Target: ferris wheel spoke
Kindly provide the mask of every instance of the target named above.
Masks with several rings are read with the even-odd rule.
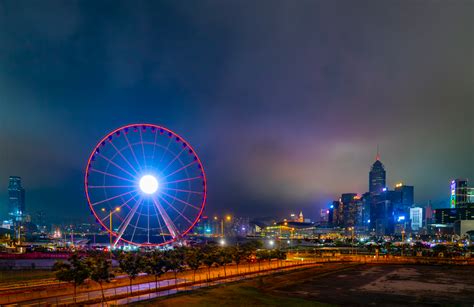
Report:
[[[159,198],[166,202],[166,205],[167,203],[169,207],[170,207],[182,217],[188,222],[191,224],[192,224],[192,221],[191,221],[184,215],[178,210],[169,202],[164,198],[162,196],[158,195]]]
[[[175,174],[180,172],[190,166],[196,163],[198,161],[194,161],[184,166],[169,174],[168,174],[161,179],[165,179]]]
[[[141,200],[138,200],[127,215],[124,222],[119,226],[119,231],[116,239],[113,245],[114,248],[123,235],[131,220],[135,214],[141,202]]]
[[[153,198],[153,202],[165,223],[166,227],[167,227],[170,234],[173,238],[174,239],[178,237],[179,236],[179,232],[177,228],[167,213],[161,205],[161,203],[155,198]]]
[[[124,219],[122,219],[122,221],[117,229],[122,229],[122,228],[128,219],[133,217],[134,211],[135,210],[137,209],[141,202],[141,199],[138,199],[135,203],[131,209],[126,215]],[[137,207],[136,209],[134,208]]]
[[[167,241],[166,240],[165,236],[163,234],[163,227],[160,220],[160,215],[158,211],[157,210],[156,206],[153,206],[153,207],[155,211],[158,223],[160,230],[159,235],[161,235],[163,239],[163,242]]]
[[[119,211],[132,200],[136,198],[137,194],[133,195],[128,199],[128,200],[117,207],[115,209]],[[105,217],[100,220],[103,222],[105,222],[106,219],[109,218],[110,214],[109,212],[109,214],[105,216]],[[121,219],[120,215],[119,217],[118,215],[119,219]],[[122,221],[123,223],[123,218]]]
[[[161,163],[163,159],[165,154],[168,150],[172,140],[172,138],[170,138],[166,147],[163,151],[163,152],[159,161]]]
[[[137,175],[138,173],[138,172],[133,166],[127,158],[122,154],[121,150],[119,150],[111,141],[110,143],[114,148],[116,151],[122,158],[130,167]]]
[[[117,185],[119,186],[88,186],[89,189],[93,189],[110,188],[131,188],[136,187],[135,185],[121,186]]]
[[[181,154],[186,148],[185,146],[170,162],[166,165],[166,167],[162,169],[162,172],[165,172],[166,169],[168,169],[168,167],[172,165],[172,163],[178,159]]]
[[[142,150],[143,156],[143,162],[145,166],[145,170],[147,167],[145,152],[143,138],[142,134],[142,130],[140,128],[139,130],[140,138]]]
[[[134,235],[135,235],[139,220],[142,214],[143,210],[143,206],[141,206],[139,214],[137,215],[137,219],[135,224],[134,227],[132,235],[130,241],[132,241],[133,243]]]
[[[174,196],[162,191],[161,193],[169,197],[174,199],[179,202],[180,202],[197,210],[201,210],[201,208],[195,206]]]
[[[132,182],[135,183],[135,181],[129,179],[116,175],[106,172],[102,171],[92,168],[90,168],[90,172],[91,171],[102,174],[107,176],[112,177],[126,181]]]
[[[124,137],[128,145],[128,146],[130,149],[140,171],[142,170],[141,165],[140,163],[139,163],[134,150],[130,142],[129,141],[129,140],[125,133],[124,136]]]
[[[185,182],[194,180],[199,179],[203,179],[203,177],[202,176],[198,176],[196,177],[188,178],[179,180],[171,181],[165,181],[165,184],[170,184],[174,183]]]
[[[151,206],[147,206],[147,243],[150,243],[150,209],[149,211],[150,207]]]
[[[156,129],[155,134],[153,145],[153,149],[151,161],[153,162],[154,160],[155,153],[156,149],[156,145],[158,144],[156,144],[158,133],[158,132]]]
[[[175,191],[188,193],[195,194],[202,194],[205,192],[194,191],[182,189],[168,188],[161,188],[161,190],[170,190]]]
[[[123,193],[106,199],[90,204],[93,206],[95,206],[102,203],[118,198],[126,195],[137,191],[135,188],[134,190]]]
[[[131,176],[132,178],[137,179],[137,177],[126,170],[116,163],[110,159],[99,153],[100,156],[109,163],[113,165],[124,172],[125,173]]]

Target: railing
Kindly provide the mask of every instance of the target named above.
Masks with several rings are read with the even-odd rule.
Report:
[[[270,274],[276,272],[321,265],[321,261],[313,260],[308,260],[302,261],[297,260],[293,261],[282,261],[262,262],[260,266],[256,263],[252,263],[249,267],[247,263],[239,265],[238,273],[236,266],[232,265],[226,267],[226,274],[223,267],[216,268],[212,268],[209,276],[208,268],[200,268],[196,274],[196,280],[192,271],[186,271],[185,276],[181,273],[177,284],[174,284],[174,279],[162,280],[159,282],[160,286],[156,291],[153,277],[145,276],[146,282],[133,285],[132,289],[133,296],[165,291],[170,292],[174,289],[177,291],[182,288],[188,290],[236,280],[240,280],[257,276]],[[72,289],[69,285],[67,289],[63,283],[60,288],[52,289],[46,287],[28,291],[18,291],[9,295],[0,296],[0,304],[8,304],[24,302],[39,304],[62,304],[73,303]],[[128,279],[116,284],[104,284],[104,289],[106,300],[113,300],[122,299],[130,296],[129,292]],[[77,293],[76,302],[87,303],[94,302],[102,300],[102,294],[96,284],[92,283],[95,287],[89,288],[79,287]],[[333,262],[327,258],[324,262]],[[167,275],[169,279],[171,275]]]
[[[456,257],[436,257],[414,256],[400,256],[384,255],[380,256],[372,255],[345,255],[340,259],[345,259],[351,261],[366,263],[383,263],[406,264],[438,264],[461,265],[474,265],[474,258]]]
[[[0,253],[0,259],[16,259],[14,260],[23,259],[66,259],[70,257],[72,253],[57,253],[37,252],[32,252],[28,253],[20,254]]]

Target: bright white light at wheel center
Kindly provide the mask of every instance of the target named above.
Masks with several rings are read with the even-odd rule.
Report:
[[[155,193],[158,189],[159,185],[157,180],[154,176],[150,175],[144,175],[140,180],[139,184],[140,188],[143,192],[147,194],[151,194]]]

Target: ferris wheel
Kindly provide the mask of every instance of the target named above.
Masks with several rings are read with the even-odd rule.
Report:
[[[157,246],[169,244],[183,237],[192,229],[199,219],[205,206],[207,186],[205,173],[201,162],[195,151],[187,141],[167,128],[151,124],[134,124],[121,127],[107,134],[94,148],[88,160],[85,173],[85,193],[91,211],[97,221],[113,238],[113,247],[120,243],[142,246]]]

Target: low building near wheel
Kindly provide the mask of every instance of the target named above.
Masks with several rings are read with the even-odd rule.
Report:
[[[474,231],[474,220],[459,220],[454,223],[454,232],[461,237],[466,236],[470,237],[473,233]]]

